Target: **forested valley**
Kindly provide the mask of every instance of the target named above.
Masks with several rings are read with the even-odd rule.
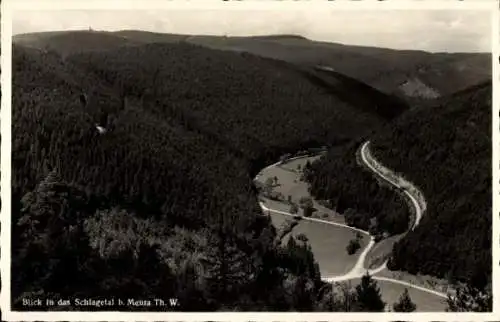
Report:
[[[333,147],[367,134],[387,123],[387,117],[352,104],[315,85],[287,64],[246,54],[216,51],[185,44],[151,44],[61,57],[56,52],[13,46],[12,149],[12,294],[15,308],[23,309],[19,302],[22,297],[54,298],[89,297],[179,298],[180,305],[172,310],[337,311],[363,309],[360,305],[346,305],[351,296],[337,296],[321,282],[319,269],[307,244],[293,240],[284,246],[275,241],[276,231],[258,205],[252,180],[257,171],[283,154],[326,143]],[[107,129],[105,133],[96,132],[96,124]]]
[[[406,271],[415,274],[427,274],[447,279],[451,284],[466,283],[472,288],[480,290],[491,288],[491,269],[492,265],[491,242],[492,225],[491,174],[491,83],[488,82],[440,99],[431,104],[410,110],[371,136],[370,150],[377,160],[411,182],[422,191],[427,203],[427,208],[420,224],[395,245],[388,264],[389,269]],[[365,229],[383,230],[389,235],[405,231],[411,216],[405,209],[407,205],[399,192],[378,184],[372,175],[357,164],[354,159],[363,139],[346,148],[331,149],[326,156],[308,168],[306,179],[311,183],[311,192],[316,198],[327,200],[330,206],[344,213],[349,224]]]

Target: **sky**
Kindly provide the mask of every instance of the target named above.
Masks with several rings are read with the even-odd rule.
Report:
[[[96,30],[110,30],[137,29],[158,32],[183,34],[240,36],[278,34],[296,34],[315,40],[400,49],[415,49],[436,52],[491,52],[491,21],[489,12],[478,10],[355,10],[276,10],[231,10],[219,9],[205,10],[183,9],[163,10],[87,10],[15,11],[12,17],[13,34],[44,31],[84,29],[91,27]]]

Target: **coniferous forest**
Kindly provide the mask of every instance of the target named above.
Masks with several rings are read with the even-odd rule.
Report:
[[[327,146],[327,156],[308,166],[304,173],[312,194],[343,214],[349,224],[386,237],[407,231],[412,216],[404,197],[377,181],[359,163],[355,156],[360,144],[370,138],[374,156],[387,166],[405,175],[423,191],[429,206],[420,227],[396,244],[388,268],[457,278],[483,287],[491,277],[491,138],[490,126],[491,85],[486,84],[442,99],[433,105],[412,109],[403,101],[345,76],[244,53],[214,50],[186,43],[118,44],[101,50],[63,52],[14,44],[12,58],[12,297],[14,309],[25,310],[21,299],[29,297],[60,299],[80,298],[161,299],[178,298],[178,302],[166,310],[195,311],[380,311],[385,308],[375,281],[366,275],[356,289],[340,291],[321,280],[321,273],[308,242],[291,237],[285,245],[278,240],[277,230],[259,206],[253,178],[264,167],[277,161],[282,155],[314,147]],[[124,307],[114,303],[104,309],[156,310],[151,308]],[[65,39],[78,48],[80,32]],[[397,309],[414,308],[406,296]],[[81,310],[86,308],[71,305],[58,309]]]
[[[408,233],[394,248],[388,264],[389,269],[432,275],[455,282],[466,282],[482,290],[491,280],[491,239],[492,211],[491,188],[491,83],[483,83],[450,96],[441,98],[432,104],[408,111],[396,120],[379,131],[371,139],[371,151],[376,159],[417,186],[422,191],[427,203],[427,209],[418,228]],[[329,200],[331,206],[346,214],[346,220],[354,226],[367,229],[371,226],[370,218],[375,218],[379,228],[391,234],[404,232],[408,227],[409,214],[402,216],[408,208],[400,194],[374,182],[369,173],[357,165],[353,157],[360,144],[353,144],[350,149],[334,149],[324,158],[309,167],[307,179],[312,184],[311,191],[317,198]]]
[[[395,246],[389,267],[414,272],[420,272],[454,280],[466,281],[477,287],[484,287],[491,279],[492,256],[491,251],[492,221],[492,177],[491,170],[492,140],[491,125],[492,87],[489,81],[439,101],[436,105],[421,109],[403,116],[393,126],[382,131],[374,140],[374,155],[385,164],[395,170],[420,187],[427,201],[427,210],[421,222],[421,226]],[[416,254],[410,257],[405,254]]]
[[[12,292],[16,307],[22,297],[82,297],[103,296],[179,298],[179,310],[317,310],[325,296],[317,265],[308,246],[298,241],[282,247],[275,242],[276,231],[258,205],[252,179],[258,170],[285,153],[325,142],[339,144],[386,122],[384,117],[342,101],[303,77],[301,72],[286,64],[249,55],[214,51],[191,45],[153,44],[62,57],[55,52],[17,46],[13,47],[13,128],[12,181],[13,223]],[[94,124],[106,127],[107,133],[99,134]]]

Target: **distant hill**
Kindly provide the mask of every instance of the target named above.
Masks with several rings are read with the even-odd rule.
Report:
[[[92,31],[58,31],[52,32],[33,33],[17,35],[13,37],[13,43],[27,47],[34,48],[44,51],[52,51],[64,57],[78,52],[87,51],[98,51],[114,49],[124,46],[142,44],[139,42],[106,32]]]
[[[333,67],[336,71],[356,79],[384,92],[395,94],[410,101],[417,99],[428,99],[450,94],[489,79],[491,75],[491,53],[431,53],[413,50],[397,50],[314,41],[296,35],[279,35],[244,37],[230,37],[166,34],[132,30],[113,32],[87,32],[87,40],[78,46],[69,35],[74,33],[42,34],[40,38],[33,34],[28,37],[24,35],[15,36],[13,40],[41,48],[49,47],[64,54],[75,51],[96,49],[96,43],[101,43],[103,49],[115,46],[132,45],[139,43],[162,42],[185,42],[201,45],[214,49],[245,52],[307,66],[325,65]]]
[[[276,232],[259,207],[253,181],[256,172],[285,153],[320,145],[340,145],[380,127],[406,110],[406,105],[357,81],[349,81],[322,75],[314,70],[245,53],[215,50],[183,42],[137,44],[119,37],[99,48],[99,40],[109,39],[109,34],[70,32],[41,39],[37,44],[49,45],[48,50],[14,44],[12,112],[13,135],[12,204],[13,235],[12,270],[14,307],[22,307],[18,300],[23,296],[54,297],[179,297],[180,310],[246,310],[313,311],[325,295],[319,269],[309,249],[301,243],[282,246],[274,242]],[[391,107],[387,114],[369,106],[368,102]],[[108,133],[98,134],[95,122],[107,128]],[[359,93],[357,100],[347,91]]]

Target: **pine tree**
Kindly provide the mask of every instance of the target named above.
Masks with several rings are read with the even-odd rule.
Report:
[[[202,261],[206,268],[205,271],[206,273],[205,278],[207,282],[209,299],[212,303],[223,304],[228,304],[237,300],[236,296],[240,288],[247,284],[250,273],[248,270],[249,266],[246,265],[249,258],[238,248],[233,238],[228,232],[221,228],[219,228],[216,234],[210,237],[209,245],[209,250],[206,258]]]
[[[385,302],[382,300],[380,290],[375,280],[372,279],[368,272],[362,277],[360,284],[356,288],[356,303],[358,311],[369,312],[383,312],[385,307]]]
[[[65,220],[66,215],[63,198],[56,192],[60,186],[60,178],[56,170],[52,170],[38,185],[33,192],[27,193],[21,201],[22,207],[22,215],[17,223],[21,228],[24,236],[28,239],[36,239],[33,241],[45,247],[50,248],[48,244],[52,242],[50,237],[61,225],[61,221]],[[33,238],[36,235],[39,239]]]
[[[18,279],[30,286],[28,290],[38,290],[42,289],[46,292],[52,292],[62,295],[68,292],[74,292],[75,287],[82,289],[89,285],[87,278],[82,272],[85,260],[89,261],[90,254],[87,240],[80,221],[82,215],[80,195],[60,179],[56,170],[52,170],[35,188],[32,192],[26,194],[22,200],[21,216],[13,228],[16,237],[15,244],[18,252],[13,262],[13,269],[19,271],[13,284],[18,284]],[[59,260],[64,257],[64,262]],[[13,293],[18,294],[16,289]]]
[[[416,304],[412,302],[407,288],[406,287],[403,293],[400,297],[398,302],[393,305],[393,310],[396,312],[412,312],[416,310]]]

